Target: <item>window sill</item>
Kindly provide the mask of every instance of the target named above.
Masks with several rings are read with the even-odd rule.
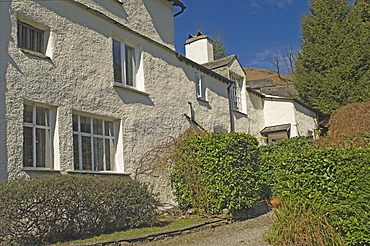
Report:
[[[32,177],[43,176],[43,175],[62,174],[72,174],[70,175],[77,174],[92,174],[102,176],[120,176],[130,178],[131,173],[125,173],[127,172],[122,173],[113,171],[103,171],[79,170],[68,171],[62,170],[55,170],[48,168],[40,168],[26,167],[22,169],[24,171]]]
[[[233,112],[240,114],[246,117],[247,117],[249,116],[245,113],[235,109],[232,109]]]
[[[121,0],[112,0],[118,4],[122,5],[123,1]]]
[[[21,49],[22,52],[28,55],[36,57],[43,59],[46,59],[51,60],[51,58],[41,53],[25,49]]]
[[[123,1],[121,0],[113,0],[113,2],[115,2],[119,4],[120,5],[122,5]]]
[[[22,170],[26,172],[30,177],[38,177],[46,175],[64,174],[62,170],[55,170],[48,168],[40,168],[28,167],[24,167]]]
[[[83,170],[74,170],[72,171],[65,171],[69,174],[91,174],[105,176],[125,176],[129,177],[131,174],[132,173],[122,172],[124,173],[112,171],[101,171]]]
[[[122,89],[134,92],[140,94],[147,96],[151,95],[150,94],[143,91],[142,91],[130,86],[123,85],[120,83],[114,82],[113,85],[113,87]]]
[[[208,103],[209,103],[209,101],[205,99],[198,97],[196,99],[201,102]]]

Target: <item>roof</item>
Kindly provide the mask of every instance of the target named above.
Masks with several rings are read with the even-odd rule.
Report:
[[[185,63],[190,65],[211,76],[218,79],[226,84],[231,85],[233,82],[227,78],[226,78],[219,74],[209,69],[204,66],[197,63],[189,59],[182,55],[178,54],[177,53],[177,58],[181,61],[185,62]]]
[[[283,97],[268,95],[260,92],[248,86],[246,87],[247,91],[248,91],[262,98],[270,100],[281,101],[291,101],[301,105],[302,106],[312,111],[313,112],[317,113],[320,111],[316,109],[311,107],[311,106],[305,104],[297,99],[288,97]]]
[[[174,3],[174,6],[185,7],[185,6],[181,1],[177,0],[167,0]]]
[[[287,97],[291,97],[297,95],[298,95],[298,93],[294,86],[278,86],[280,87],[275,87],[265,88],[261,89],[261,92],[265,94],[273,95],[274,96]]]
[[[290,123],[286,124],[272,126],[268,126],[261,130],[262,135],[264,133],[268,133],[277,132],[286,131],[290,129],[291,125]]]
[[[202,64],[205,67],[209,69],[214,69],[225,66],[229,65],[235,58],[236,60],[236,55],[232,55],[222,58],[218,59],[214,61],[209,62]]]
[[[186,7],[181,1],[177,0],[167,0],[174,3],[172,4],[175,6],[177,6],[181,8],[181,9],[178,13],[174,14],[174,18],[175,17],[179,15],[184,12],[184,11],[186,8]]]
[[[254,89],[258,88],[267,87],[272,87],[276,86],[276,84],[272,78],[264,78],[266,79],[251,80],[247,80],[246,82],[248,87],[249,86]]]

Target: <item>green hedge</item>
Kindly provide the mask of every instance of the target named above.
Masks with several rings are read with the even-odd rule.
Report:
[[[158,203],[149,194],[146,187],[136,182],[124,180],[117,178],[102,178],[94,176],[58,175],[60,176],[48,176],[37,179],[22,179],[0,184],[0,245],[39,245],[74,239],[138,227],[151,225],[156,219],[156,210]]]
[[[180,206],[184,208],[194,208],[202,212],[207,212],[216,213],[226,208],[232,211],[251,207],[259,197],[258,168],[258,142],[255,137],[246,134],[236,133],[217,133],[204,136],[200,135],[191,135],[178,140],[176,143],[172,162],[175,163],[171,178],[177,200]]]
[[[261,148],[260,163],[265,187],[271,187],[271,192],[279,196],[284,200],[284,198],[302,200],[307,204],[324,204],[332,225],[345,236],[347,243],[351,245],[362,245],[370,242],[370,215],[369,217],[370,205],[369,201],[370,195],[370,147],[348,148],[339,148],[335,147],[327,148],[315,148],[313,141],[302,138],[298,138],[272,145]]]

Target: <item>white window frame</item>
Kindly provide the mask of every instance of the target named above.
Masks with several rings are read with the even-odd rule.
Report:
[[[114,82],[121,85],[134,88],[139,90],[144,91],[143,80],[142,66],[141,57],[141,50],[140,46],[130,41],[114,37],[112,39],[112,46],[113,68],[113,74]],[[129,81],[129,67],[128,58],[131,58],[132,66],[131,70],[132,81]],[[132,49],[133,51],[131,56],[127,56],[128,54],[127,49]],[[119,50],[116,50],[116,45],[118,44]],[[117,63],[119,67],[115,67]],[[117,58],[120,61],[116,61]]]
[[[230,95],[231,99],[231,106],[232,110],[243,112],[242,99],[242,94],[243,82],[243,78],[240,77],[240,78],[232,74],[230,74],[230,80],[234,82],[233,83],[231,86],[231,91]]]
[[[199,73],[195,73],[195,80],[196,94],[196,98],[199,99],[206,101],[207,99],[206,89],[204,81],[204,76],[203,76]]]
[[[75,147],[75,143],[73,141],[74,161],[74,171],[97,171],[101,172],[108,171],[118,171],[117,160],[116,158],[118,146],[117,139],[118,141],[118,134],[117,125],[118,120],[109,118],[99,117],[94,115],[84,114],[73,112],[73,118],[77,116],[77,130],[73,128],[73,139],[77,138],[78,156],[75,156],[76,151]],[[82,138],[84,137],[90,138],[91,168],[89,169],[84,169],[83,164],[83,153]],[[95,159],[95,151],[94,146],[96,139],[102,139],[103,161],[102,165],[103,169],[99,170],[99,165]],[[86,117],[90,118],[90,132],[83,132],[81,129],[81,117]],[[102,120],[102,134],[94,133],[94,120]],[[107,167],[107,145],[106,140],[114,143],[111,147],[112,152],[110,154],[110,168]],[[105,125],[109,122],[113,123],[112,124],[112,134],[108,134],[106,131]],[[73,124],[75,123],[73,119]]]
[[[25,101],[23,111],[23,168],[53,169],[54,163],[54,152],[53,145],[55,122],[55,118],[56,112],[55,108],[42,104],[27,102]],[[45,153],[44,153],[47,159],[44,160],[45,165],[41,165],[37,162],[38,160],[38,146],[40,139],[37,138],[37,130],[44,130],[46,134],[45,142],[45,146],[47,149]],[[25,144],[26,139],[25,134],[25,128],[32,129],[32,165],[26,165],[26,155]],[[45,118],[46,124],[37,124],[37,108],[43,108],[48,110],[48,114]],[[25,122],[25,115],[26,105],[32,107],[32,122]]]

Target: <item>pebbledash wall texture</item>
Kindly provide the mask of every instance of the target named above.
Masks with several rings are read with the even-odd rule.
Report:
[[[245,90],[245,78],[242,93],[243,112],[230,111],[228,88],[232,81],[176,53],[174,46],[174,26],[173,7],[183,7],[179,1],[161,0],[80,0],[49,1],[24,0],[0,2],[0,144],[0,181],[46,174],[89,173],[127,177],[134,174],[139,160],[148,150],[184,132],[190,126],[183,114],[193,115],[196,121],[207,130],[228,132],[232,129],[230,117],[237,131],[261,136],[259,131],[264,127],[263,104],[260,94],[253,95]],[[165,182],[158,178],[153,181],[164,191]],[[171,195],[164,194],[161,199],[171,201]],[[194,109],[190,113],[189,101]]]

